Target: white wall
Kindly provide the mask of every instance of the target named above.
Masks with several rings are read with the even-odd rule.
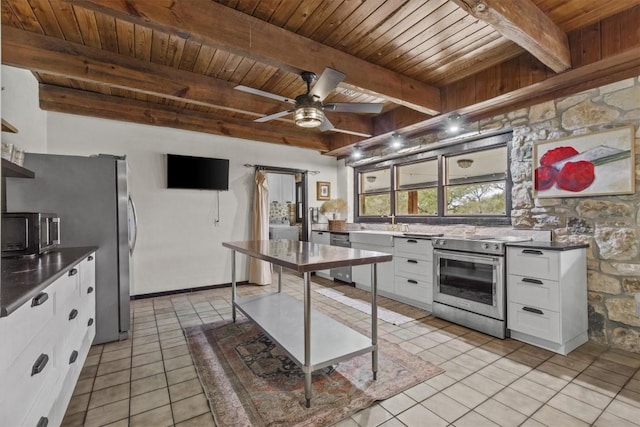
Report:
[[[310,175],[309,196],[311,206],[318,206],[322,203],[315,200],[315,181],[328,181],[337,189],[337,164],[335,158],[323,156],[315,151],[179,130],[50,112],[47,119],[48,141],[48,153],[56,154],[88,155],[102,153],[127,156],[131,174],[130,188],[137,208],[139,227],[138,240],[134,257],[132,295],[231,282],[230,251],[222,247],[221,242],[248,239],[252,199],[253,169],[243,167],[245,163],[321,171],[319,175]],[[216,192],[166,189],[166,153],[223,158],[230,159],[229,192],[220,192],[220,226],[214,226],[218,206]],[[238,281],[247,279],[245,257],[238,255]]]
[[[2,72],[2,118],[17,128],[19,132],[15,134],[2,132],[2,141],[16,146],[28,152],[43,153],[47,151],[47,113],[39,108],[38,87],[38,82],[30,71],[2,65]]]

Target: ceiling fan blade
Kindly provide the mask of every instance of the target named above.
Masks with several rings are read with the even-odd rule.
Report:
[[[295,104],[295,100],[278,95],[257,89],[242,85],[234,86],[234,89],[248,93],[269,98],[284,102],[289,103]]]
[[[311,90],[310,94],[319,101],[323,101],[338,85],[346,76],[346,75],[336,70],[327,67],[323,72],[316,83]]]
[[[279,118],[287,115],[293,112],[295,110],[285,110],[287,111],[283,111],[269,115],[265,116],[259,118],[254,120],[254,122],[262,123],[265,122]]]
[[[324,110],[327,111],[341,112],[356,113],[371,113],[375,114],[380,113],[383,107],[383,103],[332,103],[330,104],[324,105]]]
[[[325,131],[334,129],[334,125],[330,122],[328,118],[325,116],[323,121],[319,128],[319,130],[324,132]]]

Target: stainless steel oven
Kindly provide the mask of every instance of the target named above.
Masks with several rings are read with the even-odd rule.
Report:
[[[434,250],[434,280],[433,315],[500,338],[506,338],[506,325],[505,240],[517,240],[513,238],[501,238],[482,236],[471,238],[439,238],[433,240]]]

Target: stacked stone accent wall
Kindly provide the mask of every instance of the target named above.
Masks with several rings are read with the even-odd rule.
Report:
[[[589,338],[596,342],[635,352],[640,352],[640,321],[634,297],[640,290],[640,78],[634,78],[497,116],[479,123],[481,130],[514,129],[511,146],[512,202],[512,226],[517,229],[551,230],[556,241],[589,243],[587,286],[588,290]],[[627,125],[634,125],[636,192],[632,195],[543,199],[534,199],[532,189],[532,173],[533,145],[539,142],[600,131]]]

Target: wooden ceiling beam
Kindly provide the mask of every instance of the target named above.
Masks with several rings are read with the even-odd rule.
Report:
[[[326,152],[329,147],[326,136],[319,133],[287,128],[265,123],[259,123],[170,106],[73,89],[41,84],[39,88],[40,106],[44,110],[123,121],[135,123],[181,129],[231,137],[310,149]]]
[[[640,72],[640,46],[638,46],[581,67],[548,78],[540,82],[497,96],[493,98],[460,108],[455,111],[470,121],[475,121],[558,98],[629,78],[638,76]],[[393,131],[409,137],[414,136],[443,127],[448,114],[443,114]],[[330,151],[324,154],[339,157],[348,156],[354,144],[337,138],[332,138]],[[361,148],[373,147],[382,144],[393,134],[392,130],[358,142]]]
[[[210,0],[161,0],[147,1],[125,0],[67,0],[69,3],[188,39],[193,39],[204,44],[296,73],[306,70],[320,73],[328,66],[347,74],[343,83],[360,91],[384,97],[395,103],[432,115],[440,112],[440,94],[437,88],[340,51]]]
[[[567,35],[546,15],[530,0],[453,0],[457,4],[471,15],[489,24],[504,36],[528,51],[546,65],[557,73],[563,72],[571,67],[571,59]]]

